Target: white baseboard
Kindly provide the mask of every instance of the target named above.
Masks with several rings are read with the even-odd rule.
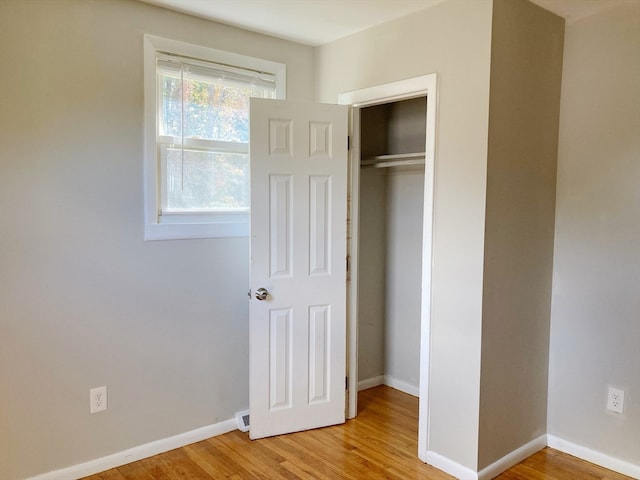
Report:
[[[163,439],[141,445],[110,455],[72,466],[32,477],[26,480],[74,480],[101,472],[178,448],[235,430],[238,428],[235,418]]]
[[[508,454],[482,470],[478,473],[432,451],[427,452],[427,463],[448,473],[462,480],[490,480],[547,446],[589,462],[631,477],[635,479],[640,479],[640,466],[624,461],[567,441],[551,435],[542,435]]]
[[[378,386],[385,385],[413,396],[419,397],[419,387],[397,379],[387,375],[380,375],[363,380],[358,382],[358,391],[364,390]]]
[[[434,467],[447,473],[460,480],[478,480],[478,474],[473,470],[467,467],[465,467],[450,459],[432,451],[427,451],[426,458],[426,463]]]
[[[478,480],[489,480],[494,478],[535,453],[541,450],[547,446],[547,435],[542,435],[535,439],[513,451],[481,470],[478,474]]]
[[[490,480],[547,446],[589,462],[631,477],[635,479],[640,479],[640,465],[636,465],[572,443],[551,435],[543,435],[513,451],[477,473],[470,469],[461,465],[450,459],[432,451],[427,451],[425,462],[461,480]]]
[[[511,452],[479,472],[461,465],[456,462],[433,451],[428,451],[426,455],[426,463],[435,467],[461,480],[489,480],[494,478],[531,455],[547,446],[546,434],[539,437]]]
[[[548,446],[555,449],[603,467],[631,477],[635,479],[640,479],[640,465],[636,465],[610,456],[600,452],[587,448],[548,434],[547,439]]]
[[[395,389],[416,397],[419,397],[419,387],[404,381],[396,379],[385,374],[384,379],[384,384]]]
[[[358,391],[360,391],[376,387],[384,384],[384,375],[379,375],[381,376],[372,377],[358,382]]]

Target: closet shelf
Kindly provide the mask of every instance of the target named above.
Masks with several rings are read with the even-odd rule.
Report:
[[[361,166],[371,168],[383,168],[408,165],[421,165],[425,163],[425,152],[418,152],[414,153],[382,155],[367,158],[361,161]]]

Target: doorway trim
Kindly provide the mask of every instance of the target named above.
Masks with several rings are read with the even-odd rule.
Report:
[[[349,157],[348,182],[348,226],[347,245],[348,265],[347,298],[347,418],[354,418],[357,414],[358,372],[358,238],[360,170],[360,108],[385,103],[427,96],[424,194],[423,215],[422,271],[420,338],[419,414],[418,425],[418,457],[426,463],[429,439],[430,348],[431,330],[431,308],[432,284],[434,195],[437,119],[438,100],[437,91],[437,73],[421,76],[340,94],[338,98],[338,104],[350,105],[350,128],[351,148]]]

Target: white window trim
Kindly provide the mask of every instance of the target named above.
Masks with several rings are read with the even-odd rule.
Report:
[[[160,172],[158,160],[159,152],[157,102],[156,55],[158,51],[167,52],[221,64],[262,71],[276,75],[276,99],[286,99],[286,68],[284,64],[164,38],[145,34],[144,39],[144,172],[144,205],[145,221],[144,240],[153,240],[240,237],[249,237],[250,212],[224,212],[208,213],[205,220],[197,213],[185,215],[176,213],[172,223],[159,223],[160,201]]]

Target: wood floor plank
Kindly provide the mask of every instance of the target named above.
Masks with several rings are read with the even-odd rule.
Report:
[[[211,478],[225,478],[235,474],[236,470],[230,466],[223,455],[218,455],[214,448],[206,442],[201,442],[184,447],[185,451],[189,458],[207,472]]]
[[[122,466],[117,469],[120,474],[127,480],[156,480],[146,469],[142,463],[143,462],[136,462]],[[151,457],[152,459],[157,457]]]
[[[276,438],[271,441],[267,442],[268,448],[276,449],[283,454],[287,456],[287,460],[293,463],[304,464],[309,468],[313,468],[319,477],[327,480],[336,479],[350,479],[355,478],[352,473],[347,474],[349,461],[348,457],[349,453],[349,449],[338,448],[334,451],[338,454],[331,455],[331,448],[309,435],[295,434],[297,437],[289,436],[284,436]]]
[[[252,441],[245,432],[235,431],[85,478],[84,480],[334,480],[452,480],[451,476],[421,462],[417,457],[418,417],[418,399],[388,387],[382,386],[360,392],[358,417],[341,425]],[[546,447],[498,477],[497,480],[632,480],[627,477]]]
[[[502,480],[543,480],[551,478],[545,474],[522,464],[518,464],[506,472],[496,478]]]
[[[266,453],[261,449],[260,443],[256,442],[248,442],[245,435],[241,440],[232,434],[219,439],[221,444],[225,446],[235,459],[248,471],[259,478],[265,478],[277,480],[284,480],[296,477],[291,477],[286,468],[282,468],[282,460]]]
[[[235,470],[235,474],[239,475],[243,478],[260,479],[267,479],[272,478],[275,480],[282,480],[283,477],[274,473],[270,468],[261,466],[254,461],[246,461],[245,457],[238,453],[237,449],[228,444],[228,437],[220,436],[221,437],[216,437],[215,448],[231,462]],[[246,446],[250,449],[250,444]]]
[[[165,453],[152,459],[145,459],[140,461],[155,480],[187,479],[192,480],[210,480],[211,478],[207,473],[195,463],[190,460],[184,449],[177,449]]]
[[[95,477],[100,480],[126,480],[126,478],[117,470],[119,469],[113,469],[97,474]]]

